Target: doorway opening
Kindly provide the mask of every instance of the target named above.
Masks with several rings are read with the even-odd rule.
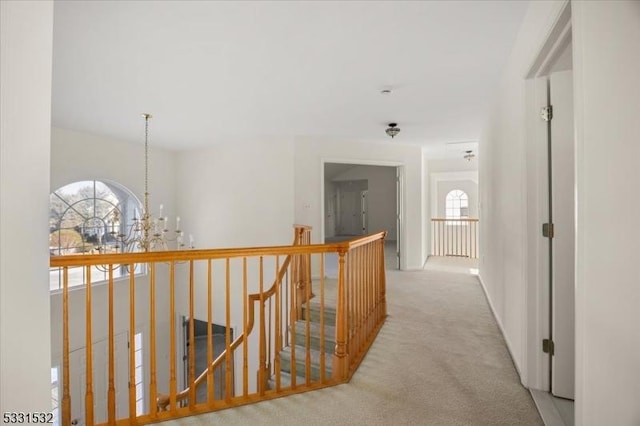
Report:
[[[544,420],[546,414],[568,426],[574,424],[575,366],[575,279],[574,275],[575,255],[575,167],[571,17],[570,3],[568,2],[527,77],[527,113],[528,117],[527,176],[528,205],[527,240],[528,263],[527,270],[527,300],[533,301],[528,307],[527,326],[530,331],[527,342],[529,362],[528,383],[538,407],[552,407],[551,413],[540,411]]]
[[[71,405],[71,424],[79,426],[83,426],[88,423],[85,417],[85,402],[88,378],[86,369],[88,356],[90,356],[93,368],[89,378],[92,385],[94,404],[93,418],[91,424],[106,423],[108,419],[108,401],[109,385],[110,343],[108,339],[93,341],[89,348],[84,346],[69,351],[69,386],[70,400],[78,402]],[[115,415],[119,418],[126,418],[129,413],[128,397],[129,369],[129,344],[132,343],[128,332],[120,332],[113,337],[113,356],[115,397],[117,410]],[[64,367],[59,356],[52,357],[51,374],[52,416],[51,423],[56,424],[61,424],[62,392],[62,377],[64,377]],[[144,361],[140,359],[136,366],[140,365],[140,372],[142,375]],[[144,404],[144,395],[142,395],[141,404]],[[136,409],[140,407],[137,402]]]
[[[324,209],[323,220],[324,238],[325,242],[342,241],[382,231],[388,232],[385,242],[385,264],[387,269],[400,269],[401,261],[401,242],[402,216],[401,211],[402,201],[402,177],[401,166],[331,162],[323,162],[323,203]],[[330,263],[327,268],[331,272]],[[328,255],[327,261],[332,262]]]
[[[479,258],[479,249],[480,243],[478,234],[479,226],[479,179],[477,165],[472,166],[461,158],[434,159],[429,160],[428,168],[436,171],[430,173],[429,177],[431,190],[430,199],[430,214],[426,219],[431,231],[429,264],[430,261],[445,261],[441,257],[455,257],[467,260],[463,263],[477,273]]]
[[[194,357],[195,373],[194,377],[198,377],[201,373],[207,369],[208,365],[207,337],[208,333],[208,322],[195,319],[193,321],[193,327],[195,347]],[[182,317],[184,342],[183,371],[183,380],[184,388],[189,387],[190,377],[190,358],[189,354],[190,342],[190,321],[188,317]],[[213,359],[215,359],[225,350],[226,334],[227,329],[225,326],[211,323],[212,347]],[[226,365],[226,359],[214,370],[214,400],[225,399],[227,394],[225,377]],[[206,402],[208,397],[207,392],[207,384],[204,380],[196,390],[196,403]],[[231,364],[232,377],[231,384],[232,388],[227,391],[234,397],[234,380],[233,376],[234,366]],[[233,328],[230,331],[230,338],[233,342]],[[188,400],[184,400],[183,404],[188,406]],[[231,359],[233,365],[233,356]]]

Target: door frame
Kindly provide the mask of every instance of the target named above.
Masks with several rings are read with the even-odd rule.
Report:
[[[525,309],[523,313],[523,334],[522,348],[524,356],[524,368],[520,371],[522,383],[529,388],[549,392],[551,388],[550,377],[550,356],[542,351],[542,339],[549,337],[550,321],[549,252],[548,240],[542,237],[541,230],[542,224],[548,221],[548,195],[547,128],[546,123],[540,119],[540,108],[547,103],[546,79],[553,65],[572,40],[571,5],[568,0],[559,11],[555,21],[528,72],[524,77],[525,93],[526,139],[526,147],[522,161],[526,168],[526,177],[522,185],[523,193],[526,194],[527,218],[524,224],[524,250],[526,262],[525,279],[526,285],[524,297]]]
[[[368,189],[366,190],[360,190],[360,203],[361,207],[360,212],[360,221],[362,232],[365,236],[369,231],[368,204]]]
[[[189,371],[188,367],[189,355],[188,351],[189,333],[189,313],[182,314],[177,313],[175,319],[175,325],[177,332],[176,341],[181,343],[177,346],[178,352],[178,360],[183,360],[176,363],[178,364],[177,378],[178,386],[182,389],[186,389],[189,385]],[[239,358],[243,355],[239,352],[232,355],[232,390],[231,388],[232,397],[235,396],[236,390],[242,386],[242,374],[236,374],[236,368],[243,361]],[[232,324],[229,328],[231,332],[231,342],[234,337],[238,335],[238,328]],[[216,327],[227,328],[222,322],[219,323],[213,318],[210,324]],[[207,319],[201,319],[194,315],[193,319],[199,323],[208,324]],[[200,373],[196,369],[196,378]]]
[[[405,179],[405,165],[401,162],[378,160],[364,160],[340,158],[321,158],[320,163],[320,192],[321,196],[320,205],[321,219],[320,223],[321,229],[320,228],[321,243],[325,243],[325,189],[324,185],[325,179],[325,163],[351,164],[355,165],[396,167],[397,178],[401,183],[401,191],[397,191],[396,216],[400,218],[397,228],[397,235],[396,237],[399,261],[398,264],[400,270],[406,270],[406,259],[403,255],[406,251],[406,230],[404,224],[406,221],[406,185],[402,184]],[[399,205],[400,211],[397,210]]]

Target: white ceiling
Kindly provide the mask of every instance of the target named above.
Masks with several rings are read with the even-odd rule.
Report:
[[[414,143],[429,146],[476,141],[527,6],[525,1],[402,2],[398,1],[280,1],[231,2],[211,1],[56,1],[55,5],[53,79],[53,125],[126,140],[142,141],[143,127],[142,111],[154,114],[151,129],[152,144],[174,149],[187,149],[225,141],[277,137],[306,136],[389,143]],[[393,140],[383,133],[388,122],[397,122],[402,132]],[[392,89],[392,95],[379,94],[384,87]]]

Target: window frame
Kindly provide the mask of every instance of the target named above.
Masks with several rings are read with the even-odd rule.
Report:
[[[455,220],[468,219],[470,218],[469,211],[469,196],[464,190],[458,189],[450,190],[445,197],[445,219],[455,221]],[[466,214],[463,216],[463,209],[466,209]],[[450,215],[450,212],[455,213]]]
[[[108,180],[95,178],[75,181],[62,186],[51,192],[49,204],[50,256],[63,255],[60,250],[69,250],[61,247],[61,230],[72,230],[79,234],[81,240],[81,246],[75,245],[72,249],[81,248],[81,252],[86,253],[89,246],[89,237],[93,238],[94,234],[88,236],[88,232],[81,232],[77,229],[80,225],[62,227],[66,214],[72,211],[83,220],[81,229],[84,231],[99,227],[84,225],[92,220],[102,221],[105,229],[100,238],[96,238],[99,247],[108,247],[110,243],[108,236],[114,232],[117,223],[118,232],[125,233],[133,224],[133,218],[140,217],[142,210],[142,203],[131,190],[120,183]],[[62,268],[50,268],[49,279],[49,290],[51,294],[57,294],[62,292]],[[86,278],[86,269],[83,267],[69,268],[69,273],[81,274],[81,277],[70,278],[68,287],[70,291],[83,288],[87,285]],[[90,285],[94,286],[108,284],[108,272],[92,266]],[[80,213],[78,205],[88,202],[93,205],[93,211],[91,216]],[[100,217],[96,215],[96,205],[105,203],[110,205],[109,213]],[[145,264],[137,264],[133,275],[138,277],[148,274]],[[114,282],[129,279],[129,273],[121,269],[118,275],[114,274]],[[110,223],[112,233],[108,232],[107,217],[116,211],[115,222]],[[111,252],[125,252],[127,248],[112,245]],[[58,240],[57,253],[51,243],[52,236]],[[52,200],[62,203],[63,209],[56,209]],[[109,191],[106,195],[98,190]],[[82,190],[92,195],[81,194]],[[57,237],[52,235],[58,231]],[[75,189],[73,193],[69,192]]]

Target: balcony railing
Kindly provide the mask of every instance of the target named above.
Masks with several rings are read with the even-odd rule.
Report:
[[[431,253],[434,256],[453,256],[473,258],[478,258],[478,226],[479,220],[475,218],[463,218],[455,219],[433,218],[431,221],[432,248]]]
[[[51,257],[51,267],[62,267],[62,424],[144,424],[218,410],[343,383],[349,380],[372,343],[386,316],[384,256],[385,232],[335,244],[310,244],[310,228],[296,225],[294,244],[290,246],[99,255],[74,255]],[[101,287],[69,288],[68,271],[74,267],[84,267],[90,283],[91,268],[97,265],[108,268],[108,281]],[[205,352],[196,353],[195,319],[206,321]],[[129,274],[126,279],[113,279],[118,268],[132,268],[141,264],[147,265],[148,275]],[[337,257],[338,279],[325,278],[325,265]],[[217,348],[214,342],[214,322],[224,331],[224,344]],[[107,341],[102,352],[94,349],[101,338]],[[197,371],[197,356],[206,360],[202,371]],[[126,348],[121,342],[123,334],[130,336]],[[144,333],[139,347],[133,340]],[[82,348],[83,357],[73,357]],[[185,317],[187,327],[178,319]]]

